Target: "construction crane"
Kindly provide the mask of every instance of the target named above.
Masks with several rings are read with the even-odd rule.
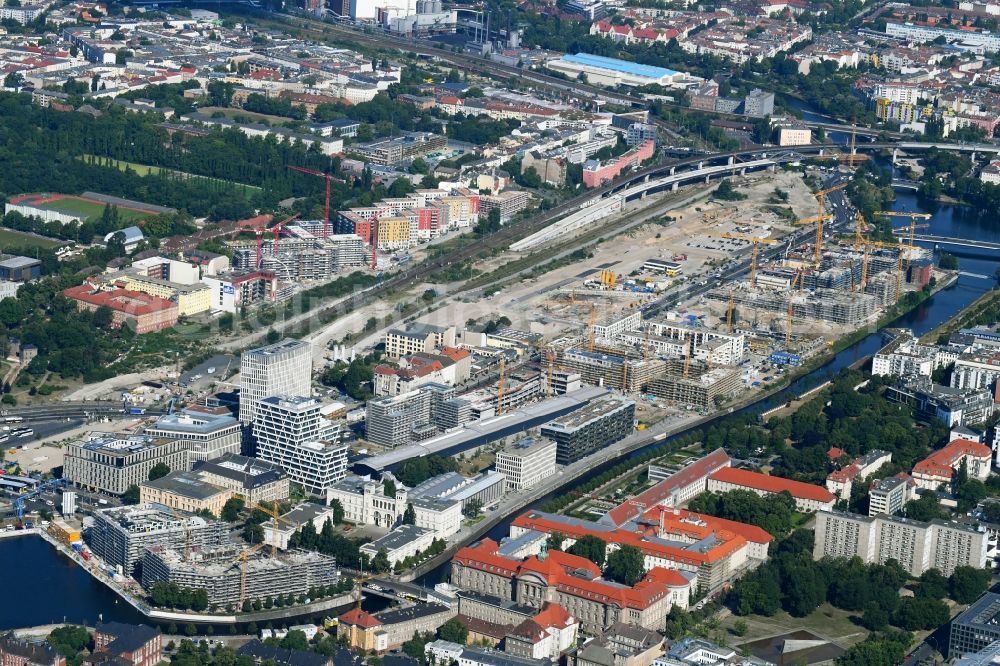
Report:
[[[289,165],[289,169],[310,175],[320,177],[325,179],[326,186],[325,193],[324,220],[323,237],[326,238],[330,236],[330,206],[331,184],[334,181],[345,183],[344,179],[336,178],[329,174],[317,170],[299,166]]]
[[[727,309],[726,319],[728,331],[729,333],[733,333],[734,329],[734,322],[733,318],[735,305],[734,294],[732,287],[730,287]]]
[[[926,220],[932,217],[930,213],[925,213],[898,211],[878,211],[876,215],[887,217],[908,217],[911,221],[906,227],[900,228],[893,228],[892,231],[895,236],[908,236],[909,246],[912,253],[914,247],[915,237],[915,233],[918,228],[929,228],[930,224],[917,224],[918,219]],[[909,265],[909,257],[906,264]]]
[[[915,247],[915,233],[916,229],[925,228],[930,228],[930,224],[916,224],[915,222],[911,222],[911,224],[906,227],[898,228],[893,228],[893,234],[897,237],[908,236],[908,243],[909,251],[906,257],[906,268],[908,269],[913,255],[913,251]]]
[[[859,210],[856,211],[855,224],[855,237],[854,248],[857,249],[861,247],[866,241],[864,233],[868,231],[868,224],[862,212]]]
[[[792,327],[794,312],[794,306],[790,297],[789,299],[787,310],[785,341],[786,348],[789,346],[792,333]]]
[[[550,348],[545,348],[545,357],[547,361],[547,393],[548,397],[552,397],[554,394],[553,381],[554,369],[556,357],[556,352]]]
[[[864,244],[865,248],[862,265],[862,291],[867,283],[867,279],[870,249],[872,247],[876,247],[886,249],[894,249],[898,251],[896,285],[896,299],[898,300],[901,296],[901,290],[904,272],[904,251],[906,247],[902,241],[895,243],[891,243],[869,240],[865,240]]]
[[[596,306],[591,305],[589,324],[589,335],[587,348],[590,353],[594,351],[596,335],[596,323],[597,317]]]
[[[506,356],[501,356],[500,362],[498,383],[497,388],[497,403],[496,414],[499,415],[503,413],[503,402],[505,387],[505,380],[506,360]]]
[[[746,241],[752,243],[751,266],[751,275],[750,279],[751,287],[756,287],[757,260],[759,251],[759,244],[778,244],[778,240],[729,232],[717,236],[723,238]]]
[[[826,213],[825,208],[825,198],[828,194],[845,189],[849,184],[850,181],[846,181],[839,184],[826,188],[814,193],[814,195],[817,199],[819,208],[819,214],[822,215]]]
[[[181,522],[185,533],[184,561],[189,561],[191,554],[191,528],[187,519],[183,517],[172,507],[164,505],[177,520]]]
[[[278,551],[277,540],[277,533],[279,522],[284,523],[297,529],[302,525],[286,519],[280,516],[277,506],[273,505],[270,506],[252,501],[246,506],[250,511],[259,510],[269,516],[272,520],[271,538],[270,542],[271,552],[271,557],[275,557]]]
[[[280,235],[286,225],[299,218],[301,214],[295,214],[279,222],[269,229],[274,233],[273,250],[273,254],[277,256],[279,248]]]
[[[821,214],[800,219],[792,223],[795,225],[800,225],[815,224],[814,261],[817,266],[820,264],[822,255],[823,233],[823,228],[824,222],[833,219],[834,216],[830,214]]]
[[[691,359],[693,355],[694,351],[694,335],[692,334],[688,339],[689,344],[688,347],[688,352],[685,356],[684,360],[683,373],[683,378],[686,379],[688,378],[689,374]]]
[[[246,600],[247,584],[247,572],[249,557],[266,545],[262,542],[241,551],[234,562],[238,562],[240,567],[240,584],[239,607],[242,607]]]

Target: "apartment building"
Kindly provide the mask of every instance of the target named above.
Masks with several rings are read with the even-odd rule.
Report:
[[[980,389],[984,388],[993,389],[1000,374],[1000,353],[985,350],[976,352],[962,354],[957,357],[951,376],[951,387],[956,388],[973,388]]]
[[[823,487],[727,466],[715,472],[707,479],[707,491],[723,493],[738,489],[751,491],[763,496],[788,492],[794,500],[798,511],[809,512],[831,510],[837,498]]]
[[[85,534],[87,542],[94,553],[110,566],[115,568],[124,575],[134,576],[145,551],[154,546],[164,546],[170,548],[209,548],[228,542],[229,536],[229,527],[226,523],[207,520],[199,516],[178,516],[155,504],[140,504],[101,510],[94,513],[94,524]]]
[[[894,375],[901,376],[916,375],[930,377],[934,370],[957,360],[957,354],[948,352],[935,346],[920,344],[910,331],[900,331],[893,340],[875,354],[872,363],[872,374],[880,376]]]
[[[554,475],[556,470],[557,445],[555,441],[545,438],[533,438],[527,437],[517,441],[496,454],[496,470],[506,477],[506,490],[518,492],[529,488]]]
[[[172,471],[186,471],[190,468],[189,455],[190,442],[158,439],[145,435],[129,435],[121,438],[113,433],[90,433],[87,439],[75,441],[67,445],[64,460],[63,477],[75,486],[93,491],[121,495],[132,485],[138,486],[149,478],[149,471],[158,464],[163,463]]]
[[[885,464],[891,462],[892,456],[889,452],[875,449],[853,460],[843,467],[835,470],[828,475],[826,481],[826,489],[841,499],[845,500],[850,498],[854,482],[861,482],[873,474]]]
[[[346,428],[342,429],[340,423],[327,419],[323,413],[324,405],[318,400],[310,397],[278,395],[265,398],[258,403],[256,415],[252,427],[258,458],[279,466],[287,473],[290,481],[300,484],[310,494],[323,495],[330,486],[344,477],[347,471],[347,453]]]
[[[190,443],[189,449],[191,462],[210,460],[229,453],[240,454],[242,437],[239,420],[231,416],[185,409],[178,412],[161,416],[151,425],[143,430],[143,434],[160,439],[171,439]]]
[[[746,335],[740,332],[731,333],[707,327],[695,322],[679,320],[645,323],[645,331],[618,335],[618,339],[639,348],[646,349],[660,355],[667,355],[680,358],[692,353],[694,359],[710,362],[716,365],[739,365],[745,360],[747,352]]]
[[[896,560],[913,576],[919,576],[928,569],[936,568],[948,577],[958,566],[985,567],[987,548],[987,534],[958,523],[939,521],[927,523],[889,515],[866,516],[840,512],[822,511],[817,514],[815,533],[814,558],[831,557],[858,557],[867,563],[884,563],[890,559]]]
[[[366,404],[366,440],[387,448],[393,448],[408,444],[415,440],[426,438],[423,433],[427,429],[429,437],[437,431],[430,426],[432,410],[432,395],[430,391],[418,390],[405,394],[371,400]]]
[[[414,324],[405,329],[391,329],[386,333],[385,346],[385,354],[387,358],[396,359],[418,353],[431,353],[446,347],[454,347],[456,330],[453,326],[440,326],[428,324]]]
[[[557,445],[557,463],[565,466],[580,459],[625,437],[632,432],[634,425],[635,402],[622,398],[606,397],[594,401],[575,411],[543,425],[540,431],[541,436],[554,440]]]
[[[277,343],[245,352],[241,358],[241,382],[239,418],[242,423],[249,426],[254,422],[260,401],[270,396],[279,395],[311,395],[312,357],[312,348],[308,342],[287,338]]]

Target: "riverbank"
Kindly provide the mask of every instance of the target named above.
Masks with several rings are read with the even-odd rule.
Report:
[[[927,344],[934,344],[943,335],[950,335],[964,327],[973,319],[1000,299],[1000,289],[994,289],[984,294],[971,304],[962,310],[952,318],[920,337],[920,342]]]

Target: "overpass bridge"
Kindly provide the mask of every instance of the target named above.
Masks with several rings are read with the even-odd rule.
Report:
[[[938,245],[946,245],[977,249],[996,250],[1000,250],[1000,242],[994,242],[942,236],[924,234],[920,234],[913,237],[915,241],[931,243]]]

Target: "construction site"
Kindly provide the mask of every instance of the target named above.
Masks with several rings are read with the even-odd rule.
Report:
[[[147,589],[158,583],[174,584],[183,589],[206,590],[209,605],[241,609],[244,603],[278,598],[308,596],[311,589],[336,583],[339,577],[334,558],[310,551],[294,551],[268,554],[233,543],[205,548],[195,548],[187,555],[172,548],[157,546],[145,551],[142,562],[142,586]]]

